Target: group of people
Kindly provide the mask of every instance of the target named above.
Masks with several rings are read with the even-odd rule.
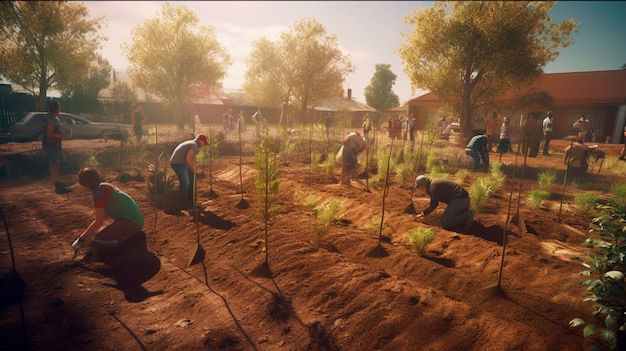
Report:
[[[112,184],[103,181],[97,171],[91,168],[84,168],[78,174],[78,184],[92,192],[94,206],[95,218],[72,244],[75,254],[90,240],[93,246],[114,246],[141,232],[144,222],[144,218],[136,202],[127,194]],[[441,218],[441,227],[449,229],[461,226],[468,230],[473,222],[474,214],[469,207],[470,201],[468,192],[459,184],[450,180],[437,178],[432,179],[420,174],[415,180],[414,187],[420,194],[431,196],[430,205],[419,214],[419,219],[433,212],[442,201],[447,206]],[[195,158],[201,148],[209,144],[207,135],[200,133],[194,139],[181,142],[173,151],[169,162],[179,181],[179,194],[184,208],[193,208],[195,201],[194,185],[196,169]],[[499,116],[495,113],[487,121],[486,133],[473,136],[467,144],[464,152],[474,160],[472,171],[477,171],[482,161],[485,172],[489,170],[489,153],[495,142],[498,141],[498,152],[509,152],[512,128],[509,117],[503,117],[501,124]],[[64,159],[61,145],[63,139],[71,137],[71,133],[62,133],[58,116],[62,107],[56,100],[49,105],[49,112],[44,124],[44,131],[42,143],[44,155],[49,165],[50,176],[57,193],[65,195],[73,189],[60,181],[59,165]],[[341,181],[342,185],[350,185],[358,165],[358,158],[367,148],[367,136],[371,128],[371,118],[367,114],[362,118],[363,136],[357,131],[350,132],[343,141],[339,158],[342,164]],[[589,155],[595,153],[596,157],[603,157],[602,153],[584,144],[590,125],[588,118],[582,117],[573,124],[579,131],[577,138],[565,150],[564,161],[573,180],[587,172]],[[541,127],[544,141],[544,155],[548,155],[549,146],[553,131],[553,115],[549,111],[543,121],[539,125],[533,115],[529,117],[522,126],[522,132],[530,134],[530,124],[534,123]],[[139,108],[133,104],[133,125],[141,125],[142,116]],[[251,117],[257,128],[256,132],[258,137],[260,124],[264,121],[260,109]],[[527,134],[523,138],[527,143],[523,146],[530,149],[531,153],[538,150],[538,146],[531,145]],[[626,126],[624,132],[625,141],[619,160],[626,159]],[[440,119],[447,125],[436,125],[443,135],[449,126],[444,118]],[[233,113],[230,109],[222,116],[225,125]],[[99,229],[107,218],[113,221],[104,228]],[[411,139],[411,126],[415,126],[407,121],[407,130]],[[199,120],[194,110],[193,121],[196,127]],[[139,140],[141,127],[135,130]],[[244,121],[240,121],[237,127],[242,128]],[[495,127],[500,124],[499,134]]]
[[[398,116],[390,116],[388,120],[388,134],[389,138],[393,139],[402,140],[407,140],[414,141],[416,130],[416,119],[413,114],[412,115],[401,118]]]

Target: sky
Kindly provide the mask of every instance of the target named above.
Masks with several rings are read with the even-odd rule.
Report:
[[[313,18],[325,27],[327,34],[336,36],[339,48],[350,58],[355,67],[355,72],[347,76],[343,89],[352,89],[353,98],[365,103],[364,88],[369,85],[377,63],[391,64],[391,71],[398,77],[392,89],[402,103],[426,92],[420,89],[413,90],[409,79],[404,72],[403,64],[397,53],[397,49],[404,41],[402,33],[409,34],[413,28],[402,20],[413,10],[433,6],[431,1],[172,1],[172,5],[184,5],[196,14],[202,26],[213,27],[219,42],[231,56],[232,63],[222,81],[225,92],[242,89],[247,60],[253,43],[261,37],[275,41],[283,31],[290,30],[296,22],[302,19]],[[553,21],[558,22],[571,18],[581,23],[579,31],[572,35],[574,42],[572,46],[562,49],[558,58],[543,68],[546,73],[609,70],[620,69],[626,62],[626,1],[558,1],[550,13]],[[109,39],[103,43],[100,53],[115,69],[126,70],[129,64],[122,51],[121,44],[130,44],[131,31],[147,19],[157,17],[164,2],[158,1],[84,1],[91,18],[105,16],[107,20],[101,32]]]

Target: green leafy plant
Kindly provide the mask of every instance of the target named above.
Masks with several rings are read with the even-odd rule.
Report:
[[[473,210],[477,212],[481,212],[487,200],[491,193],[498,189],[502,184],[491,177],[479,177],[470,187],[468,191],[470,198],[470,206]]]
[[[598,194],[587,192],[585,193],[578,193],[574,195],[575,213],[582,215],[588,214],[596,207],[598,203],[599,198]]]
[[[460,168],[455,174],[455,178],[459,184],[462,184],[467,178],[469,174],[468,170],[463,168]]]
[[[550,194],[549,191],[542,189],[531,189],[529,193],[530,201],[530,206],[534,208],[537,208],[541,206],[545,200],[549,198]]]
[[[412,245],[416,249],[420,256],[424,256],[427,252],[428,247],[433,241],[435,237],[435,233],[432,229],[424,228],[420,228],[416,229],[408,230],[407,234]]]
[[[280,175],[276,163],[276,142],[268,135],[270,134],[266,126],[263,131],[263,136],[259,143],[255,146],[255,167],[258,173],[254,175],[254,181],[257,192],[257,207],[263,217],[264,223],[265,238],[263,251],[265,252],[265,265],[268,265],[268,248],[267,250],[269,221],[278,214],[279,206],[277,201]]]
[[[331,225],[339,220],[343,217],[342,213],[343,207],[342,203],[337,200],[333,199],[325,203],[317,206],[314,208],[314,212],[321,222],[319,229],[319,233],[323,233],[327,232]]]
[[[586,287],[589,294],[583,300],[594,302],[593,321],[588,322],[581,318],[575,318],[570,321],[570,326],[574,327],[586,325],[583,330],[583,336],[592,340],[597,343],[595,349],[602,350],[614,350],[623,349],[623,345],[618,345],[618,340],[626,341],[626,298],[623,273],[626,268],[626,214],[622,208],[602,205],[598,207],[602,214],[591,221],[590,237],[585,240],[587,247],[593,249],[588,261],[582,263],[585,268],[577,273],[581,276],[588,277],[579,284]],[[604,319],[600,326],[594,322]]]
[[[548,191],[553,183],[555,183],[556,179],[556,170],[553,168],[548,168],[538,173],[538,180],[540,188],[541,189],[546,190]]]
[[[314,209],[319,201],[319,197],[309,193],[304,193],[297,189],[296,188],[294,196],[295,200],[307,209],[310,210],[314,210]]]

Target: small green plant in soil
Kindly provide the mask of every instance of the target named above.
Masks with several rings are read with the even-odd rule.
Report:
[[[304,193],[296,188],[294,195],[295,200],[308,210],[309,210],[313,211],[319,201],[319,197],[309,193]]]
[[[408,230],[407,234],[412,245],[417,251],[420,256],[424,256],[427,252],[428,247],[433,241],[435,237],[435,233],[432,229],[424,228],[420,228],[416,229]]]
[[[454,176],[457,182],[457,183],[462,184],[467,178],[469,174],[468,170],[463,168],[457,171]]]
[[[574,195],[575,213],[581,215],[586,215],[591,213],[598,204],[599,197],[596,193],[586,192],[584,193],[578,193]]]
[[[585,240],[587,247],[593,249],[586,262],[582,262],[585,268],[577,273],[581,276],[588,277],[579,284],[586,287],[589,294],[582,300],[594,302],[591,321],[580,318],[575,318],[570,321],[570,326],[575,327],[584,325],[583,336],[594,343],[594,350],[624,350],[626,346],[626,292],[624,282],[624,271],[626,267],[626,213],[623,208],[602,205],[597,207],[602,214],[591,221],[590,237]]]
[[[553,168],[548,168],[538,173],[538,180],[540,189],[547,190],[549,190],[552,184],[554,184],[556,180],[556,170]]]
[[[492,177],[479,177],[470,187],[468,191],[470,198],[470,206],[473,210],[477,212],[481,212],[485,205],[486,201],[492,192],[496,191],[502,184],[496,180]]]
[[[342,203],[337,200],[333,199],[325,203],[317,206],[314,208],[314,212],[320,221],[321,223],[319,229],[320,234],[327,232],[331,225],[339,220],[343,217],[342,213],[343,207]]]
[[[535,208],[539,208],[543,203],[550,195],[549,191],[542,189],[531,189],[529,192],[530,201],[529,203],[531,207]]]

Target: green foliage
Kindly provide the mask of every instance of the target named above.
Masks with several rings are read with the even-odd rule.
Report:
[[[539,172],[538,175],[539,188],[543,190],[549,191],[552,184],[555,183],[556,179],[556,169],[554,168],[549,168]]]
[[[131,34],[131,44],[122,46],[130,64],[128,73],[134,85],[163,100],[173,113],[180,128],[182,128],[184,104],[192,99],[199,86],[214,86],[225,76],[227,68],[231,62],[228,54],[218,41],[213,27],[199,27],[199,19],[193,12],[184,6],[176,6],[166,2],[162,6],[158,17],[148,19],[134,28]]]
[[[505,176],[501,168],[502,164],[500,162],[492,161],[489,166],[492,179],[497,183],[497,188],[500,188],[504,182]]]
[[[469,174],[468,170],[463,168],[461,168],[455,173],[455,177],[458,183],[461,184],[466,180]]]
[[[614,183],[611,187],[610,191],[612,196],[611,201],[612,206],[616,207],[621,211],[626,212],[626,184]]]
[[[368,223],[368,227],[374,232],[378,234],[381,229],[382,215],[374,215],[371,219],[369,225]],[[388,228],[388,224],[382,223],[382,230],[383,232]]]
[[[386,110],[400,105],[398,96],[392,91],[392,89],[397,77],[391,70],[391,64],[384,64],[380,63],[375,65],[375,73],[371,79],[370,84],[366,87],[364,92],[366,103],[380,111]]]
[[[336,36],[327,34],[325,28],[314,19],[303,19],[296,22],[293,27],[282,32],[278,40],[273,42],[263,37],[254,43],[249,58],[243,89],[253,104],[271,106],[276,106],[285,102],[286,96],[296,106],[300,106],[303,117],[306,106],[318,103],[328,97],[335,96],[346,76],[355,70],[348,56],[344,55],[339,48]]]
[[[529,193],[530,199],[530,206],[534,208],[536,208],[540,207],[545,200],[549,198],[550,194],[550,192],[546,190],[540,189],[531,189]]]
[[[535,80],[542,72],[542,68],[557,57],[561,48],[569,46],[572,42],[570,35],[578,30],[579,24],[571,19],[558,23],[553,23],[549,13],[555,2],[536,2],[531,6],[526,2],[457,1],[453,2],[434,2],[433,7],[425,7],[412,12],[405,18],[405,22],[414,27],[410,33],[405,33],[406,40],[397,50],[404,63],[405,72],[415,86],[432,91],[450,104],[460,118],[462,132],[465,136],[471,133],[471,120],[476,108],[485,104],[502,92]]]
[[[337,149],[337,152],[332,152],[328,153],[326,159],[323,163],[322,166],[326,171],[328,175],[332,175],[333,171],[336,166],[336,154],[338,151]]]
[[[593,320],[603,319],[602,325],[587,322],[581,318],[575,318],[570,321],[570,326],[574,327],[587,324],[583,330],[583,336],[595,343],[597,349],[604,349],[617,350],[617,333],[626,331],[626,300],[624,284],[624,271],[626,267],[626,213],[623,208],[618,208],[610,206],[597,206],[602,214],[591,221],[590,237],[585,240],[587,247],[594,250],[583,264],[585,268],[577,273],[587,278],[579,284],[586,287],[589,294],[583,300],[593,302],[595,310],[592,312]]]
[[[174,173],[169,164],[169,158],[162,154],[158,159],[158,164],[148,163],[148,171],[149,175],[147,179],[147,189],[149,194],[153,194],[155,193],[160,194],[166,191],[176,189],[176,184],[174,180]]]
[[[492,193],[496,191],[501,187],[502,183],[496,179],[492,177],[479,177],[470,187],[468,191],[470,198],[470,206],[473,210],[477,212],[481,212],[488,198]]]
[[[424,228],[420,228],[414,229],[408,231],[407,235],[408,235],[410,241],[419,254],[420,256],[424,256],[427,252],[428,247],[433,241],[435,237],[435,233],[432,229]]]
[[[410,164],[408,163],[400,163],[395,166],[395,168],[396,182],[401,185],[402,184],[406,181],[411,181],[414,170]]]
[[[319,233],[324,233],[328,231],[330,225],[334,223],[342,218],[343,204],[337,200],[333,199],[325,203],[317,206],[313,209],[315,214],[321,222],[319,229]]]
[[[597,206],[599,198],[598,194],[588,192],[586,193],[578,193],[574,195],[575,213],[580,215],[584,215],[588,214]]]
[[[296,188],[294,195],[295,200],[303,206],[308,210],[314,211],[315,207],[316,207],[318,202],[319,202],[319,196],[309,193],[304,193],[297,189]]]
[[[105,39],[98,31],[106,19],[102,17],[90,20],[88,10],[84,4],[79,2],[39,1],[34,2],[20,1],[7,1],[0,4],[0,13],[2,52],[0,56],[0,72],[5,79],[22,87],[37,97],[37,111],[45,111],[47,91],[53,89],[64,91],[75,85],[87,80],[92,65],[99,57],[97,53],[101,41]]]
[[[257,203],[258,209],[263,217],[266,224],[272,218],[278,214],[279,206],[277,201],[280,175],[275,161],[276,157],[275,143],[273,139],[269,137],[269,133],[266,127],[262,138],[255,148],[255,167],[257,172],[254,176],[254,181],[257,194]]]
[[[320,164],[322,156],[322,152],[316,150],[312,150],[314,151],[311,151],[311,167],[310,165],[311,172],[315,172],[320,168]]]
[[[89,65],[86,80],[70,83],[69,85],[63,92],[63,98],[70,98],[80,100],[96,100],[100,91],[105,88],[107,88],[110,82],[110,78],[112,67],[107,60],[99,56]]]

